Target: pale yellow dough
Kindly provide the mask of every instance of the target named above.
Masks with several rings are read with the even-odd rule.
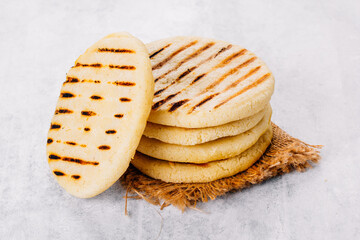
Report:
[[[57,103],[55,114],[52,119],[51,127],[48,134],[47,149],[48,162],[52,173],[60,185],[68,192],[76,197],[85,198],[92,197],[104,191],[117,181],[127,168],[139,142],[146,124],[150,112],[154,89],[154,84],[148,52],[144,44],[139,40],[127,33],[113,33],[92,45],[84,54],[79,57],[67,74],[67,78],[62,87],[60,97]]]
[[[196,37],[173,37],[152,42],[146,45],[149,51],[155,80],[155,92],[152,109],[148,121],[157,124],[187,128],[201,128],[217,126],[249,117],[264,109],[269,102],[274,88],[274,79],[272,73],[263,61],[250,51],[242,47],[218,40]]]
[[[142,137],[137,150],[142,153],[155,158],[176,162],[206,163],[212,161],[233,157],[241,153],[255,144],[262,134],[266,131],[270,124],[271,118],[271,111],[269,111],[257,125],[251,129],[245,132],[235,136],[221,138],[216,140],[197,145],[189,146],[180,145],[165,143],[155,139],[151,139],[144,136]]]
[[[187,128],[175,127],[157,124],[149,122],[147,124],[143,135],[149,138],[153,138],[161,141],[166,143],[182,145],[194,145],[203,143],[218,139],[223,137],[234,136],[242,133],[254,127],[264,116],[267,111],[271,111],[270,104],[267,107],[254,115],[243,119],[218,126],[203,128]]]
[[[143,173],[153,178],[167,182],[180,183],[202,183],[209,182],[234,175],[247,169],[255,163],[262,155],[271,142],[272,136],[271,126],[259,139],[254,145],[239,155],[231,158],[226,159],[203,164],[179,163],[160,160],[147,156],[138,152],[136,153],[134,159],[130,162]]]

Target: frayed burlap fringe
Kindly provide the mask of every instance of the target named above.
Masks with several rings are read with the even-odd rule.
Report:
[[[247,170],[231,177],[226,178],[207,183],[184,183],[180,184],[176,183],[169,183],[154,179],[143,174],[131,165],[125,174],[121,177],[121,183],[125,186],[127,190],[125,198],[127,204],[127,200],[131,198],[139,199],[141,198],[155,205],[161,206],[162,209],[170,204],[184,211],[187,207],[192,208],[196,207],[197,201],[206,202],[210,199],[212,200],[230,191],[238,190],[260,183],[269,178],[296,170],[301,172],[310,167],[312,167],[311,163],[316,163],[320,160],[319,150],[321,145],[310,145],[292,137],[273,123],[272,124],[274,136],[270,145],[262,157],[251,167]],[[135,196],[128,196],[128,193],[138,194]],[[127,205],[124,212],[127,213]]]

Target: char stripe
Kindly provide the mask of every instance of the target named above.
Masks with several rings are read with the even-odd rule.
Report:
[[[207,97],[191,108],[191,109],[188,113],[190,114],[191,113],[197,108],[204,104],[212,99],[216,96],[220,94],[218,93],[214,93],[216,94],[213,94]]]
[[[49,155],[49,159],[54,160],[58,160],[62,161],[71,162],[84,165],[99,165],[99,162],[96,162],[88,161],[76,158],[68,157],[61,157],[54,154],[50,154],[52,155]]]
[[[111,147],[107,145],[102,145],[98,147],[98,149],[103,150],[109,150]]]
[[[52,172],[57,176],[62,176],[66,175],[66,174],[60,171],[55,170],[55,171]]]
[[[123,97],[119,99],[121,102],[129,102],[132,100],[129,98]]]
[[[51,144],[53,141],[53,139],[49,138],[47,140],[47,144]]]
[[[219,104],[214,107],[215,108],[217,108],[226,103],[232,99],[238,96],[252,88],[255,87],[263,82],[271,76],[271,74],[269,73],[267,73],[257,80],[251,84],[242,89],[225,100]]]
[[[129,70],[135,70],[136,68],[135,66],[127,65],[113,65],[111,64],[107,66],[110,68],[120,69]],[[77,67],[90,67],[99,68],[103,67],[103,65],[99,63],[91,64],[86,64],[78,63],[75,65],[75,69]]]
[[[94,95],[93,94],[90,98],[94,100],[99,100],[104,99],[100,96]]]
[[[252,75],[258,71],[261,67],[262,66],[258,66],[252,69],[245,75],[240,78],[228,86],[223,90],[223,92],[229,90],[231,88],[235,87],[241,82],[245,80]]]
[[[119,53],[135,53],[135,51],[133,50],[126,49],[122,49],[106,48],[98,48],[98,52],[104,52]]]
[[[215,58],[222,53],[227,50],[231,48],[233,46],[230,44],[227,46],[222,48],[215,54],[214,58]]]
[[[127,65],[109,65],[110,68],[122,69],[129,70],[135,70],[136,68],[135,66]]]
[[[86,64],[78,63],[74,66],[77,67],[93,67],[97,68],[102,67],[102,64],[98,63],[92,64]]]
[[[226,78],[231,75],[239,71],[239,69],[240,69],[246,66],[254,61],[255,61],[256,57],[253,57],[238,65],[234,68],[231,69],[225,73],[216,81],[211,84],[202,91],[199,95],[203,94],[207,92],[211,89],[218,85],[220,83]]]
[[[193,71],[200,66],[205,63],[213,59],[219,55],[223,53],[232,47],[232,45],[228,45],[227,47],[223,47],[220,51],[215,54],[214,54],[206,59],[205,59],[197,65],[192,68],[191,71]],[[187,86],[181,89],[177,94],[183,91],[193,84],[195,83],[211,72],[215,70],[219,67],[221,67],[221,65],[218,65],[216,66],[206,73],[199,75]],[[169,84],[169,85],[158,91],[154,94],[157,95],[159,94],[171,86],[176,84],[179,81],[174,81]],[[178,80],[184,77],[190,72],[186,71],[181,74],[180,75],[177,79]],[[184,73],[188,72],[187,74]],[[184,75],[182,74],[186,74]]]
[[[92,111],[81,111],[81,115],[86,116],[92,116],[96,115],[96,113]]]
[[[121,118],[125,115],[123,114],[115,114],[114,117],[119,118]]]
[[[185,99],[174,103],[172,103],[171,109],[170,107],[169,112],[173,112],[174,111],[180,107],[184,104],[189,101],[189,99]]]
[[[129,82],[120,81],[117,81],[113,82],[109,82],[107,83],[111,83],[118,86],[135,86],[136,84],[137,83]]]
[[[52,123],[50,129],[57,129],[61,128],[61,125],[60,124]]]
[[[65,83],[75,83],[79,82],[79,79],[75,77],[67,77],[67,81],[66,79]]]
[[[175,56],[186,49],[194,45],[199,41],[195,40],[184,46],[183,46],[172,53],[167,57],[163,60],[154,66],[153,65],[152,70],[155,70],[162,67],[164,64],[170,60]]]
[[[157,102],[152,106],[153,111],[154,110],[158,108],[171,99],[175,97],[178,93],[174,94],[168,96],[164,99]]]
[[[66,143],[66,144],[75,146],[76,144],[77,146],[77,143],[68,141],[64,143]]]
[[[108,130],[104,133],[109,134],[116,134],[116,130]]]
[[[75,97],[75,95],[71,93],[65,92],[63,92],[60,94],[60,98],[70,98]]]
[[[68,109],[58,109],[55,111],[55,115],[62,114],[69,114],[73,113],[73,111]]]
[[[77,180],[78,179],[82,176],[78,175],[72,175],[71,177]]]
[[[225,65],[229,63],[236,58],[245,54],[248,51],[245,49],[243,49],[238,52],[232,54],[226,58],[220,63],[218,64],[221,65]]]
[[[160,49],[156,51],[150,55],[150,59],[154,57],[161,52],[171,45],[171,44],[172,43],[168,44]]]
[[[211,43],[208,43],[204,46],[200,48],[191,54],[187,56],[181,61],[173,68],[169,70],[165,73],[155,79],[155,83],[156,82],[160,79],[163,78],[170,73],[176,70],[180,67],[185,63],[201,54],[203,52],[211,47],[216,43],[213,42],[209,42]]]
[[[190,85],[191,85],[195,83],[206,75],[207,74],[202,74],[198,76],[192,81]]]

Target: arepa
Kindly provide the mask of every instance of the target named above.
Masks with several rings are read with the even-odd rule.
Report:
[[[137,150],[142,153],[155,158],[174,162],[195,163],[205,163],[222,159],[233,157],[240,154],[247,149],[254,145],[269,127],[271,120],[271,111],[267,111],[262,120],[253,128],[245,132],[235,136],[226,137],[200,144],[189,146],[165,143],[155,139],[151,139],[144,136],[142,137]]]
[[[226,159],[203,164],[181,163],[165,161],[153,158],[137,152],[131,162],[133,165],[143,173],[153,178],[167,182],[180,183],[199,183],[210,182],[222,178],[232,176],[247,169],[255,163],[262,155],[270,144],[272,137],[272,130],[271,126],[259,139],[254,145],[239,155],[231,158]]]
[[[266,111],[272,111],[269,104],[265,109],[263,109],[259,112],[251,116],[244,119],[239,120],[225,124],[217,126],[204,128],[187,128],[175,127],[157,124],[148,122],[144,131],[143,135],[149,138],[153,138],[161,141],[167,143],[182,145],[194,145],[203,143],[218,139],[223,137],[234,136],[244,132],[254,127],[263,118]]]
[[[154,84],[148,52],[145,46],[141,41],[126,33],[111,34],[94,44],[82,55],[75,61],[75,66],[70,69],[64,82],[52,121],[47,140],[47,153],[49,166],[54,176],[60,185],[72,195],[83,198],[95,196],[110,187],[126,170],[134,154],[144,129],[151,108],[151,104],[154,91]]]
[[[247,49],[221,41],[197,37],[174,37],[152,42],[146,45],[149,51],[155,83],[155,90],[152,108],[148,121],[153,123],[186,128],[202,128],[216,126],[239,120],[256,114],[268,104],[274,89],[274,77],[264,62]]]

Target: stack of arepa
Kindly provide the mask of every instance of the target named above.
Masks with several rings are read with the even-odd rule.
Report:
[[[274,87],[274,78],[270,71],[263,61],[251,52],[241,47],[217,40],[195,37],[174,37],[153,42],[147,45],[149,52],[155,84],[155,91],[151,114],[132,163],[135,167],[148,176],[168,182],[183,183],[196,183],[207,182],[234,175],[247,169],[259,159],[269,145],[272,137],[271,122],[271,108],[269,103]]]

